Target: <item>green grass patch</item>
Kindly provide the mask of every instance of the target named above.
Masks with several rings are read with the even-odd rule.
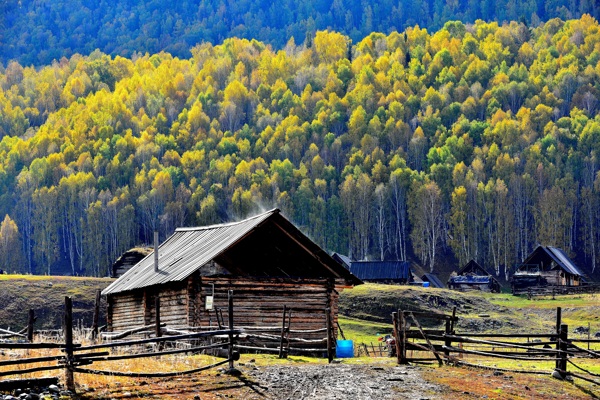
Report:
[[[352,340],[356,343],[364,343],[368,344],[377,342],[379,337],[384,336],[387,334],[392,334],[393,330],[391,322],[390,324],[380,323],[344,317],[339,317],[338,321],[342,329],[347,340]]]

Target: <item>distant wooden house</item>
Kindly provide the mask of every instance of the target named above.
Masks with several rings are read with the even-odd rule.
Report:
[[[336,326],[339,291],[363,283],[334,260],[275,209],[239,222],[194,228],[180,228],[158,247],[158,269],[154,264],[154,252],[140,261],[103,291],[108,303],[107,323],[110,331],[121,331],[153,323],[156,313],[155,302],[158,297],[161,322],[176,329],[217,327],[216,310],[221,310],[224,322],[228,320],[227,307],[229,289],[234,293],[234,327],[280,326],[284,304],[291,310],[291,329],[314,331],[306,334],[306,339],[324,338],[328,311]]]
[[[477,290],[489,292],[499,292],[501,288],[500,283],[480,265],[474,260],[470,260],[467,264],[460,269],[457,273],[452,275],[448,281],[448,288],[462,291],[473,290]]]
[[[538,246],[517,268],[511,279],[511,285],[513,292],[531,287],[556,286],[578,286],[582,284],[584,275],[568,256],[559,248],[548,246]]]
[[[409,261],[352,261],[350,267],[350,272],[363,281],[368,282],[409,284],[413,279]]]
[[[138,247],[129,250],[122,254],[113,264],[111,268],[111,278],[118,278],[143,259],[151,253],[152,253],[153,249],[149,247]]]

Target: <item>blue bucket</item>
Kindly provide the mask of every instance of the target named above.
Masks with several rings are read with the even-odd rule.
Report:
[[[427,288],[428,287],[430,286],[430,282],[423,282],[423,287]]]
[[[354,357],[354,353],[353,342],[352,340],[337,340],[336,354],[337,358],[350,358]]]

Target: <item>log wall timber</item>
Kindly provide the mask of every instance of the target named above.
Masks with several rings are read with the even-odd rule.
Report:
[[[311,331],[313,332],[292,333],[290,337],[314,341],[325,339],[327,334],[324,330],[327,326],[326,308],[330,307],[334,330],[334,337],[337,337],[338,289],[346,286],[345,282],[322,279],[292,279],[221,277],[202,277],[198,274],[194,274],[184,282],[172,282],[166,285],[149,287],[131,292],[109,295],[111,331],[120,331],[151,324],[155,318],[154,304],[157,293],[160,299],[161,322],[172,328],[191,326],[217,326],[217,311],[223,324],[227,326],[228,316],[228,290],[234,290],[234,327],[280,327],[284,304],[291,314],[290,323],[291,331]],[[294,347],[326,348],[324,341],[322,345],[311,343],[294,343]],[[213,303],[213,310],[205,310],[206,297],[214,294]]]
[[[199,286],[196,297],[196,323],[203,325],[216,325],[216,310],[221,310],[224,321],[227,321],[227,290],[233,290],[234,296],[234,326],[241,327],[280,326],[284,304],[291,314],[291,330],[308,330],[317,332],[294,334],[293,337],[312,340],[322,339],[326,338],[326,333],[318,330],[326,328],[326,306],[331,306],[335,326],[337,320],[338,292],[333,289],[333,282],[329,282],[325,279],[319,280],[300,280],[259,278],[255,279],[247,278],[213,278],[203,277],[198,280]],[[206,296],[211,296],[214,284],[213,312],[205,310]]]
[[[187,282],[173,282],[166,285],[150,287],[145,289],[146,297],[146,325],[153,323],[156,317],[155,303],[155,299],[158,293],[160,303],[160,321],[170,327],[175,328],[189,326],[188,319],[188,305],[189,301],[188,296]]]
[[[142,291],[136,291],[122,294],[118,296],[109,296],[108,320],[110,329],[114,331],[119,331],[128,329],[132,327],[145,325],[144,320],[144,315],[145,311],[144,304],[144,295]]]

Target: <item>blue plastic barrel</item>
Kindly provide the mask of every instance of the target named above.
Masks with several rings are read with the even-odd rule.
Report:
[[[429,287],[430,286],[430,282],[426,282],[428,281],[424,282],[423,283],[423,287]]]
[[[337,340],[336,354],[337,358],[351,358],[354,356],[353,341],[351,340]]]

